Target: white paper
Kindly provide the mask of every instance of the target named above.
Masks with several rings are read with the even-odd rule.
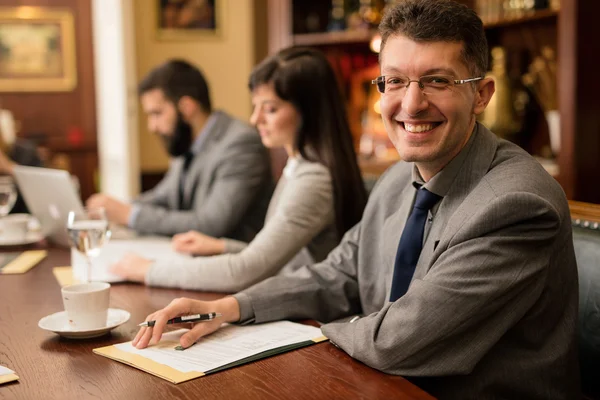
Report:
[[[151,259],[164,258],[175,259],[182,258],[189,259],[191,256],[175,252],[172,248],[170,239],[158,237],[148,237],[129,240],[111,240],[102,248],[99,255],[91,258],[92,266],[92,280],[96,281],[113,282],[121,282],[125,280],[119,276],[112,274],[108,271],[109,267],[120,260],[128,253],[134,253],[145,258]],[[87,262],[84,256],[72,247],[71,252],[71,262],[74,278],[81,281],[85,280],[87,276]]]
[[[15,372],[5,367],[1,366],[0,367],[0,376],[14,374]]]
[[[162,348],[152,347],[140,350],[132,346],[131,342],[114,345],[119,349],[131,353],[137,354],[185,373],[194,371],[205,372],[244,358],[269,350],[284,346],[306,341],[322,336],[321,330],[315,327],[286,321],[279,321],[270,323],[246,326],[224,325],[221,329],[205,338],[201,338],[195,345],[182,351],[178,351],[173,348]],[[173,341],[179,343],[179,339],[188,329],[182,329],[164,334],[160,342]]]

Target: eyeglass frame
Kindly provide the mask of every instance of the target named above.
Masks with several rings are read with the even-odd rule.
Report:
[[[398,75],[381,75],[371,81],[371,85],[372,84],[376,85],[379,93],[385,94],[385,77],[403,77],[407,78],[407,82],[405,86],[401,87],[401,89],[408,89],[410,83],[414,82],[418,83],[420,89],[423,90],[425,86],[421,81],[424,77],[447,77],[454,78],[450,75],[424,75],[420,77],[416,80],[411,80],[408,76]],[[452,79],[453,85],[460,85],[481,80],[485,78],[485,76],[478,76],[480,77],[469,78],[460,80]],[[379,87],[379,83],[384,83],[384,89],[382,92]]]

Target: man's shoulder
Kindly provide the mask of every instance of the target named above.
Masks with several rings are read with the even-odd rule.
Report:
[[[222,140],[231,141],[243,140],[260,141],[260,138],[255,129],[248,123],[230,115],[222,111],[218,111],[217,117],[218,119],[215,124],[215,128],[220,130],[219,135]]]
[[[404,188],[412,182],[412,171],[414,167],[414,163],[403,161],[398,161],[387,169],[380,177],[377,181],[371,193],[370,197],[372,196],[376,197],[381,194],[387,195],[401,192]]]
[[[564,193],[561,187],[558,183],[543,167],[535,158],[516,145],[505,140],[499,140],[498,144],[498,148],[489,170],[484,177],[485,185],[487,185],[498,194],[510,192],[527,192],[547,198],[564,198]]]

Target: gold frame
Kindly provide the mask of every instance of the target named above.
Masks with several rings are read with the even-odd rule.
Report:
[[[0,92],[64,92],[73,90],[77,84],[76,60],[75,55],[75,35],[73,14],[70,10],[57,8],[48,8],[28,6],[20,6],[16,7],[0,7],[0,24],[21,23],[29,21],[37,24],[45,22],[60,25],[61,55],[63,73],[61,77],[32,77],[4,78],[0,75]]]
[[[190,41],[205,38],[216,38],[221,37],[223,28],[224,2],[228,0],[214,0],[214,17],[215,29],[197,28],[181,29],[161,28],[161,0],[153,0],[155,5],[155,29],[157,39],[168,41]]]

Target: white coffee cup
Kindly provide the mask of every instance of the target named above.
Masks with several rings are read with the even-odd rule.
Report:
[[[102,328],[106,326],[109,303],[109,294],[110,284],[103,282],[92,282],[90,283],[77,284],[64,287],[61,289],[64,307],[68,317],[70,328],[74,330],[89,330]]]
[[[20,240],[24,240],[27,234],[29,229],[29,225],[31,217],[27,214],[15,214],[4,217],[0,222],[0,237],[5,240],[16,241]]]

